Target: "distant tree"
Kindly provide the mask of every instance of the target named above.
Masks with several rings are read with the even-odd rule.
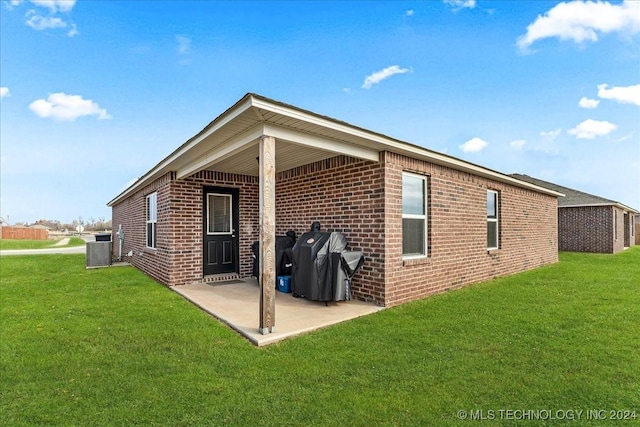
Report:
[[[93,217],[89,217],[87,221],[82,224],[86,231],[103,231],[111,229],[111,220],[107,220],[103,217],[100,217],[97,219]],[[74,222],[73,229],[80,224],[80,220]]]
[[[70,231],[75,232],[78,225],[80,225],[80,224],[77,219],[76,221],[75,218],[70,224],[66,224],[65,227],[66,229]]]
[[[95,223],[95,229],[99,231],[107,230],[111,229],[111,221],[106,221],[104,217],[100,217]]]
[[[59,230],[63,227],[62,226],[61,222],[58,220],[53,220],[41,219],[32,224],[33,225],[40,225],[45,226],[52,230]]]
[[[61,224],[61,228],[63,229],[70,230],[75,230],[75,226],[78,224],[73,224],[76,222],[74,221],[70,222],[72,223],[65,223]]]

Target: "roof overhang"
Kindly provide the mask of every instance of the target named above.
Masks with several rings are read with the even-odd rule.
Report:
[[[595,207],[603,207],[610,206],[617,207],[625,211],[636,214],[640,213],[640,212],[632,208],[620,203],[615,202],[613,203],[597,203],[585,204],[563,205],[559,205],[558,208],[572,208]]]
[[[203,170],[214,170],[254,176],[259,175],[258,144],[262,136],[276,137],[276,171],[282,171],[342,154],[370,161],[379,161],[380,152],[388,151],[466,172],[493,180],[557,197],[565,195],[462,160],[324,116],[254,94],[249,93],[205,127],[108,203],[108,207],[113,206],[140,189],[169,172],[175,172],[177,179],[183,179]]]

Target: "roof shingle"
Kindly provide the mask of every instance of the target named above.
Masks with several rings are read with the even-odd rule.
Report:
[[[626,206],[619,202],[566,187],[531,177],[527,175],[514,173],[509,175],[517,179],[559,192],[565,194],[565,197],[558,198],[558,207],[609,205],[617,205],[627,208],[632,211],[637,212],[633,209]]]

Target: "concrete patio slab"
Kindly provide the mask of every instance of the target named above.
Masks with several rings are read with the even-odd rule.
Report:
[[[340,302],[330,302],[326,306],[324,302],[312,301],[302,298],[295,298],[290,294],[276,292],[275,331],[265,335],[259,334],[259,307],[260,289],[255,278],[207,284],[203,283],[170,287],[175,291],[202,309],[225,323],[245,337],[255,345],[262,346],[274,343],[287,338],[358,317],[374,313],[384,308],[374,304],[355,300]]]

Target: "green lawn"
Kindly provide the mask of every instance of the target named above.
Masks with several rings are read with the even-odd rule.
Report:
[[[640,425],[640,246],[616,255],[562,254],[558,264],[417,301],[259,349],[176,294],[130,267],[85,270],[83,255],[54,255],[3,257],[0,262],[0,412],[3,425],[20,426],[49,425],[160,425],[181,426],[204,425],[440,426],[459,425]],[[614,415],[626,415],[616,410],[635,411],[636,418],[622,422],[609,419]],[[507,411],[528,411],[547,420],[522,420],[524,413]],[[469,416],[486,418],[481,422],[457,417],[462,409]]]
[[[59,238],[54,240],[24,240],[4,239],[0,239],[0,250],[10,250],[33,249],[41,249],[53,247],[57,243],[63,239]],[[69,241],[64,247],[80,246],[85,245],[85,241],[81,238],[77,237],[71,237]]]

